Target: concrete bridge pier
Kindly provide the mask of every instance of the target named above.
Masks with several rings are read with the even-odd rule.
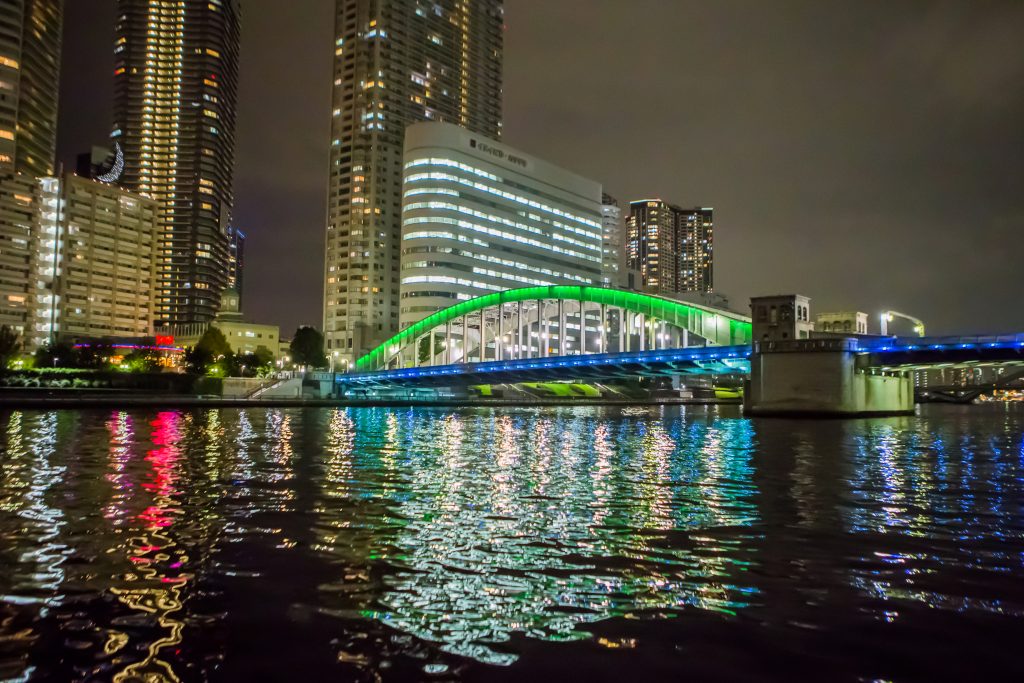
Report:
[[[752,415],[805,416],[855,416],[912,414],[914,410],[914,388],[909,373],[884,373],[870,368],[867,354],[857,353],[857,339],[836,337],[816,337],[810,315],[810,298],[796,293],[756,297],[751,300],[753,344],[751,358],[751,376],[744,393],[745,413]]]
[[[847,417],[914,414],[914,386],[910,373],[884,373],[867,367],[868,355],[855,353],[858,342],[854,339],[811,339],[754,341],[751,359],[751,377],[746,386],[744,408],[748,415]]]

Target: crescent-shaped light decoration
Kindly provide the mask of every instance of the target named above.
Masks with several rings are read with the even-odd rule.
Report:
[[[110,170],[106,173],[97,177],[97,180],[107,183],[115,183],[121,176],[124,169],[124,155],[119,143],[115,141],[115,159],[113,165]]]

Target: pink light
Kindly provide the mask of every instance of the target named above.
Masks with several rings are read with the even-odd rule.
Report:
[[[128,344],[112,344],[109,348],[120,349],[145,350],[166,351],[176,353],[184,353],[184,348],[169,346],[132,345]],[[81,343],[74,345],[74,348],[90,348],[94,345]]]

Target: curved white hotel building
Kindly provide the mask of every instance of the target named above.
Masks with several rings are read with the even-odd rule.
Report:
[[[422,123],[409,126],[405,135],[400,287],[400,323],[402,328],[455,303],[496,291],[535,285],[601,285],[602,273],[602,185],[455,125],[440,123]]]

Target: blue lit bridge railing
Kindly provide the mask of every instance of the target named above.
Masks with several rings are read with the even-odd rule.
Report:
[[[749,374],[750,345],[716,346],[655,350],[625,353],[596,354],[459,364],[337,375],[335,382],[344,387],[401,385],[406,386],[441,386],[449,384],[499,383],[556,380],[607,380],[643,376],[649,377],[684,374]]]

